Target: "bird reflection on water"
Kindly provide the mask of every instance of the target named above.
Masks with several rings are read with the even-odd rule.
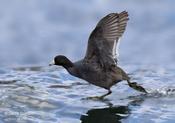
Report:
[[[144,98],[131,97],[133,98],[133,102],[132,100],[128,105],[114,106],[112,106],[112,102],[111,104],[109,100],[101,100],[105,103],[109,104],[109,107],[103,108],[96,108],[88,110],[86,114],[81,115],[80,119],[81,121],[81,123],[121,123],[122,121],[123,120],[128,118],[131,113],[131,109],[129,107],[130,105],[134,106],[137,105],[137,106],[141,104],[144,100]],[[138,96],[141,97],[143,96]]]
[[[113,123],[118,123],[122,122],[120,120],[128,117],[129,113],[130,110],[129,110],[128,106],[119,106],[117,107],[113,107],[98,109],[92,109],[87,112],[87,115],[82,115],[80,121],[81,119],[82,123],[108,123],[106,122]]]

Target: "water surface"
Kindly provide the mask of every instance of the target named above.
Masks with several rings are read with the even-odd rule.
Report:
[[[175,110],[174,104],[175,100],[175,86],[173,86],[175,74],[173,73],[174,69],[168,69],[156,68],[145,66],[140,66],[138,70],[133,64],[131,76],[133,81],[137,81],[141,84],[148,90],[149,94],[145,95],[132,89],[127,86],[126,82],[122,82],[112,88],[113,93],[104,100],[89,100],[85,99],[86,97],[93,96],[101,95],[107,92],[106,91],[98,87],[91,85],[84,81],[80,79],[70,76],[66,71],[61,68],[53,67],[42,66],[10,68],[1,69],[0,76],[1,78],[0,83],[0,99],[0,116],[1,122],[11,123],[20,122],[25,123],[36,122],[46,122],[53,123],[57,122],[64,123],[93,123],[98,122],[103,123],[110,122],[108,123],[127,122],[133,122],[133,123],[142,121],[146,123],[149,122],[174,122]]]

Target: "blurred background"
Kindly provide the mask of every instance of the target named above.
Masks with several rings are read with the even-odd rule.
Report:
[[[175,58],[175,49],[174,51],[175,43],[175,14],[174,10],[175,0],[136,0],[132,1],[128,0],[87,0],[89,1],[81,0],[73,0],[75,1],[67,0],[30,0],[26,1],[22,0],[0,0],[0,66],[6,66],[11,67],[24,65],[48,65],[55,55],[62,54],[67,56],[72,60],[76,61],[83,57],[87,47],[87,43],[89,35],[96,25],[99,20],[106,15],[112,12],[120,12],[124,10],[128,11],[130,19],[126,30],[122,38],[120,46],[120,64],[125,64],[127,63],[153,65],[151,64],[160,65],[173,65]]]

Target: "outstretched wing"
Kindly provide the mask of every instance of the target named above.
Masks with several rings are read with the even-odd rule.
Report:
[[[115,61],[116,55],[116,49],[118,42],[119,38],[121,37],[125,30],[127,23],[128,19],[129,21],[128,14],[126,11],[124,11],[120,13],[113,13],[109,14],[100,20],[96,27],[92,32],[89,38],[88,42],[88,46],[85,58],[84,60],[87,62],[99,63],[101,66],[105,66],[105,67],[113,65],[116,65],[116,59]]]

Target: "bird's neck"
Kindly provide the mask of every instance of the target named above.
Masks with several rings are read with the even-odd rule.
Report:
[[[69,60],[67,60],[65,64],[62,65],[64,68],[68,70],[69,69],[75,65]]]
[[[79,71],[78,73],[79,70],[75,67],[70,67],[66,70],[72,75],[80,78]]]

